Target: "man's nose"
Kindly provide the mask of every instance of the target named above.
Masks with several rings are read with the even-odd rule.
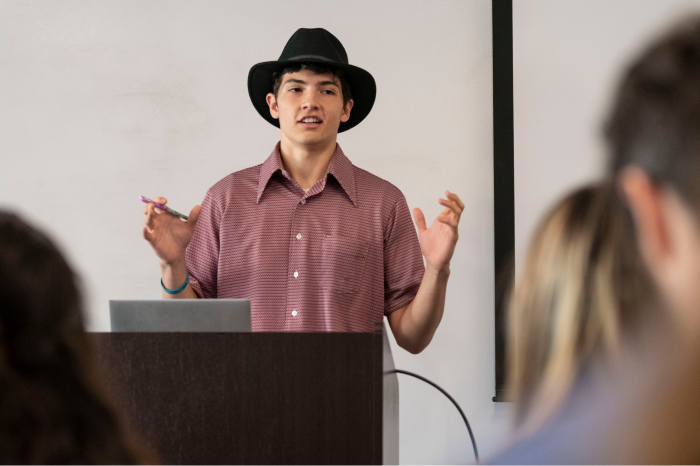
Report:
[[[313,109],[317,109],[318,107],[318,103],[316,94],[313,92],[307,92],[309,93],[305,93],[303,102],[302,103],[302,108],[306,110]]]

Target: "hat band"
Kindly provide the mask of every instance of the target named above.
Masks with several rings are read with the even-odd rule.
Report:
[[[309,59],[315,59],[329,62],[334,63],[339,63],[327,58],[322,56],[316,55],[299,55],[297,56],[288,58],[284,61],[298,60]]]

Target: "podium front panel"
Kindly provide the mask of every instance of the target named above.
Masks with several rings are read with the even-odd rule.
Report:
[[[95,333],[111,395],[127,416],[133,428],[165,464],[381,464],[385,459],[398,460],[398,387],[383,387],[384,344],[382,332],[372,333]],[[383,425],[387,402],[396,404],[390,411],[392,426]],[[390,444],[383,445],[384,431],[391,432]]]

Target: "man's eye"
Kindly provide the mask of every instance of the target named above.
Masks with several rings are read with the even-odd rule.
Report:
[[[302,90],[299,88],[291,88],[287,90],[290,92],[299,92]]]
[[[332,90],[324,90],[323,92],[329,95],[333,95],[336,93]]]

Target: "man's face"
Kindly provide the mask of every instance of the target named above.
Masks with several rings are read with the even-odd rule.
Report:
[[[266,96],[272,117],[279,119],[282,136],[295,145],[307,148],[322,147],[335,142],[340,122],[346,122],[349,118],[353,100],[344,105],[339,81],[330,74],[315,74],[307,69],[283,75],[277,98],[271,93]]]

